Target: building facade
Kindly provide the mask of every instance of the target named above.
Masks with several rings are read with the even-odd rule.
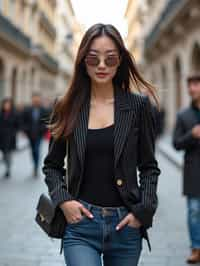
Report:
[[[56,56],[58,60],[59,64],[59,70],[57,78],[56,92],[56,96],[61,97],[67,89],[70,83],[73,70],[74,59],[75,55],[76,39],[76,29],[80,28],[80,27],[77,21],[70,1],[66,0],[57,0],[56,21],[57,34],[56,45]]]
[[[190,100],[188,95],[186,82],[187,76],[193,73],[199,73],[200,69],[200,30],[199,26],[200,20],[200,2],[197,0],[169,0],[159,1],[145,0],[143,8],[145,11],[143,18],[141,21],[140,43],[143,43],[141,55],[139,64],[142,64],[142,70],[147,79],[153,83],[158,88],[161,105],[164,109],[166,114],[166,118],[165,131],[171,133],[175,122],[177,111],[178,111],[188,105]]]
[[[129,0],[127,4],[127,7],[125,12],[125,16],[127,23],[128,28],[128,32],[127,37],[125,41],[128,48],[134,57],[138,65],[142,63],[143,39],[141,38],[142,26],[142,21],[144,17],[145,7],[144,2],[143,0],[137,1],[139,0]]]
[[[1,0],[0,3],[0,99],[8,96],[13,98],[16,104],[20,104],[29,103],[33,92],[39,92],[45,97],[52,98],[61,93],[61,87],[64,91],[64,85],[70,77],[72,69],[73,55],[71,48],[73,45],[72,23],[68,21],[74,16],[70,1],[64,0]],[[67,15],[60,14],[60,3],[66,7]],[[61,66],[63,61],[65,61],[65,66]],[[70,42],[66,39],[69,38]]]

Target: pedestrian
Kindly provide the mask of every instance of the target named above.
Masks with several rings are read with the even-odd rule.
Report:
[[[46,120],[47,122],[50,118],[52,111],[53,102],[48,98],[47,98],[43,100],[44,106],[46,113]],[[50,140],[50,132],[49,128],[46,128],[46,132],[45,133],[44,138],[48,143]]]
[[[32,157],[34,168],[33,172],[33,176],[36,177],[38,176],[38,170],[40,155],[41,142],[43,138],[46,131],[46,121],[47,115],[45,109],[42,105],[42,102],[41,97],[39,93],[33,93],[32,98],[32,105],[25,108],[24,109],[22,116],[22,129],[25,133],[29,141],[31,150]]]
[[[12,99],[8,98],[5,98],[2,102],[0,113],[0,149],[2,153],[3,157],[3,160],[5,164],[6,170],[4,176],[5,178],[9,178],[11,175],[11,167],[12,153],[16,148],[16,135],[19,128],[19,118],[15,109],[14,106]]]
[[[75,69],[71,84],[66,93],[56,104],[52,115],[53,121],[50,125],[52,135],[48,153],[44,161],[43,171],[45,175],[45,181],[48,187],[53,203],[62,209],[66,219],[66,229],[61,242],[63,244],[65,261],[67,266],[101,266],[101,254],[105,265],[122,266],[133,266],[137,265],[141,253],[143,236],[149,241],[147,229],[152,226],[153,217],[157,207],[157,196],[156,191],[158,177],[160,173],[154,154],[154,134],[148,97],[130,92],[130,79],[134,80],[137,87],[143,85],[153,92],[151,85],[145,81],[138,72],[130,54],[125,47],[121,35],[115,27],[109,24],[96,24],[87,30],[81,42],[75,63]],[[64,159],[66,155],[66,140],[68,144],[68,180],[67,184],[63,181],[64,169]],[[137,166],[140,173],[140,187],[137,181]]]
[[[177,117],[176,125],[174,130],[173,139],[173,144],[176,149],[185,151],[184,162],[184,171],[183,194],[187,197],[188,221],[188,226],[191,243],[191,254],[186,261],[189,263],[195,263],[200,262],[200,74],[189,76],[187,80],[189,94],[191,98],[191,102],[190,106],[178,112]]]

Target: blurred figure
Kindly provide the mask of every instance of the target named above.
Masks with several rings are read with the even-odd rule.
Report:
[[[47,121],[47,123],[50,119],[53,108],[53,102],[48,98],[47,98],[43,100],[43,105],[45,109],[46,113],[45,121]],[[49,142],[50,140],[51,134],[49,129],[47,127],[46,129],[46,133],[45,131],[44,139]]]
[[[6,168],[6,171],[4,176],[5,178],[9,178],[11,174],[11,161],[12,151],[16,149],[16,137],[17,131],[19,127],[19,122],[17,113],[15,109],[12,100],[9,98],[7,98],[3,100],[1,109],[0,114],[0,149],[2,152],[3,156],[3,160],[5,164]]]
[[[200,262],[200,75],[193,75],[188,78],[188,88],[189,94],[191,98],[191,105],[187,108],[181,111],[177,115],[177,120],[174,132],[173,139],[173,144],[176,149],[185,151],[184,164],[184,181],[183,194],[187,197],[188,217],[188,226],[191,242],[191,249],[192,251],[190,256],[187,260],[188,263],[195,263]]]
[[[22,128],[29,140],[30,144],[33,163],[34,167],[33,176],[37,177],[38,175],[38,170],[40,155],[40,148],[42,139],[46,131],[45,120],[46,116],[47,117],[45,109],[42,105],[41,97],[38,93],[34,93],[32,97],[32,105],[25,108],[22,117]]]

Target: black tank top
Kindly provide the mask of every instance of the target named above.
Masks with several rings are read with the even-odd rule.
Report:
[[[123,206],[122,200],[114,182],[114,124],[107,127],[96,129],[88,129],[86,150],[85,159],[84,171],[83,175],[83,179],[80,190],[79,198],[93,204],[106,207],[112,206],[114,207]]]

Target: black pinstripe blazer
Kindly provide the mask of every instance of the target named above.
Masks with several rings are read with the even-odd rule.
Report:
[[[116,185],[125,205],[141,222],[144,228],[152,227],[152,222],[153,216],[157,207],[157,196],[156,192],[158,177],[160,173],[154,154],[155,147],[154,143],[155,137],[151,107],[148,97],[125,91],[118,87],[114,87],[114,156],[115,176],[113,177]],[[79,115],[75,129],[69,138],[68,174],[69,182],[69,190],[67,193],[66,185],[63,179],[65,173],[64,166],[64,160],[66,153],[66,140],[62,139],[56,141],[51,139],[48,153],[44,161],[43,171],[45,175],[45,181],[51,194],[52,200],[57,207],[61,202],[77,198],[81,184],[83,175],[87,133],[90,101],[90,94],[83,105]],[[139,171],[139,183],[137,176]]]

